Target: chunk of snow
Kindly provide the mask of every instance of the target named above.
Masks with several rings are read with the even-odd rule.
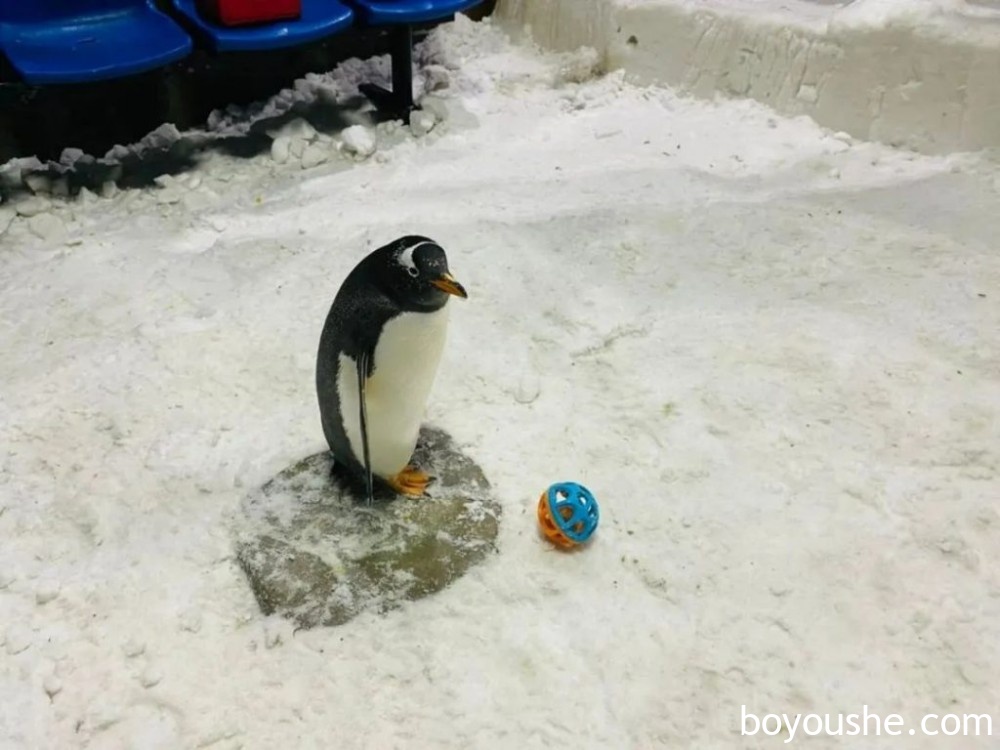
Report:
[[[39,238],[45,240],[52,240],[57,238],[65,232],[65,226],[62,220],[57,216],[51,213],[42,213],[32,216],[28,220],[28,227],[30,232]]]
[[[172,187],[160,190],[156,195],[156,199],[159,204],[166,205],[171,205],[180,202],[184,193],[175,187]]]
[[[434,128],[436,121],[434,115],[427,111],[415,110],[410,113],[409,120],[410,129],[414,136],[421,137],[427,134]]]
[[[883,28],[902,23],[909,25],[919,24],[943,15],[964,11],[968,6],[965,0],[855,0],[835,10],[831,19],[831,28],[855,29],[860,28]]]
[[[370,129],[362,125],[353,125],[343,130],[341,134],[341,139],[345,151],[351,154],[357,155],[363,158],[367,158],[375,152],[377,144],[375,136]]]
[[[85,152],[81,149],[68,147],[63,149],[59,159],[60,164],[67,166],[71,166],[86,156]]]
[[[94,203],[98,201],[98,196],[86,187],[81,187],[77,195],[77,199],[80,203],[85,205]]]
[[[424,69],[425,91],[437,91],[447,89],[451,83],[451,74],[445,66],[434,64],[429,64]]]
[[[15,204],[15,210],[21,216],[28,218],[47,212],[52,208],[52,204],[50,200],[39,196],[21,201]]]
[[[317,132],[315,128],[306,120],[302,118],[297,118],[292,120],[273,134],[278,137],[283,136],[293,140],[299,140],[310,141],[316,138]]]
[[[17,214],[17,213],[13,208],[6,206],[0,206],[0,236],[7,231]],[[3,588],[2,574],[0,574],[0,588]]]
[[[290,153],[291,139],[286,135],[278,135],[271,144],[271,157],[274,162],[278,164],[285,164],[289,159]]]
[[[46,175],[40,174],[28,174],[23,179],[24,183],[34,195],[40,195],[50,194],[52,191],[52,179]]]
[[[436,95],[429,95],[421,98],[420,105],[422,110],[429,113],[439,122],[443,122],[449,118],[449,111],[448,100]]]
[[[583,47],[575,51],[564,54],[562,63],[557,70],[555,80],[556,84],[578,84],[593,79],[600,71],[600,56],[595,48],[589,47]]]
[[[301,160],[301,165],[303,169],[309,169],[320,165],[329,160],[330,156],[329,148],[319,143],[312,143],[307,146],[302,155]]]

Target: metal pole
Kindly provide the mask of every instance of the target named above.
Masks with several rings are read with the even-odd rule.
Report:
[[[406,115],[413,109],[412,39],[412,27],[408,24],[404,24],[393,29],[393,37],[391,45],[393,98],[396,107],[400,113]]]

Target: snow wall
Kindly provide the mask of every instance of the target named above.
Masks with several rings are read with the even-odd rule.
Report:
[[[789,115],[808,115],[822,125],[861,138],[932,153],[1000,147],[1000,0],[980,0],[977,4],[953,0],[567,0],[498,0],[495,17],[506,25],[527,29],[537,44],[562,51],[589,45],[598,51],[607,70],[622,69],[637,83],[666,83],[701,98],[722,95],[753,98]]]

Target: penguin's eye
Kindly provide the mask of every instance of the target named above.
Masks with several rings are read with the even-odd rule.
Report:
[[[413,277],[417,277],[419,274],[419,270],[414,266],[409,266],[411,267],[407,267],[407,271],[410,276]]]

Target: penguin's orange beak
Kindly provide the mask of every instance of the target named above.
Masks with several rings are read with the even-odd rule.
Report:
[[[430,282],[434,286],[447,293],[464,299],[468,297],[467,293],[463,286],[448,273],[445,273]]]

